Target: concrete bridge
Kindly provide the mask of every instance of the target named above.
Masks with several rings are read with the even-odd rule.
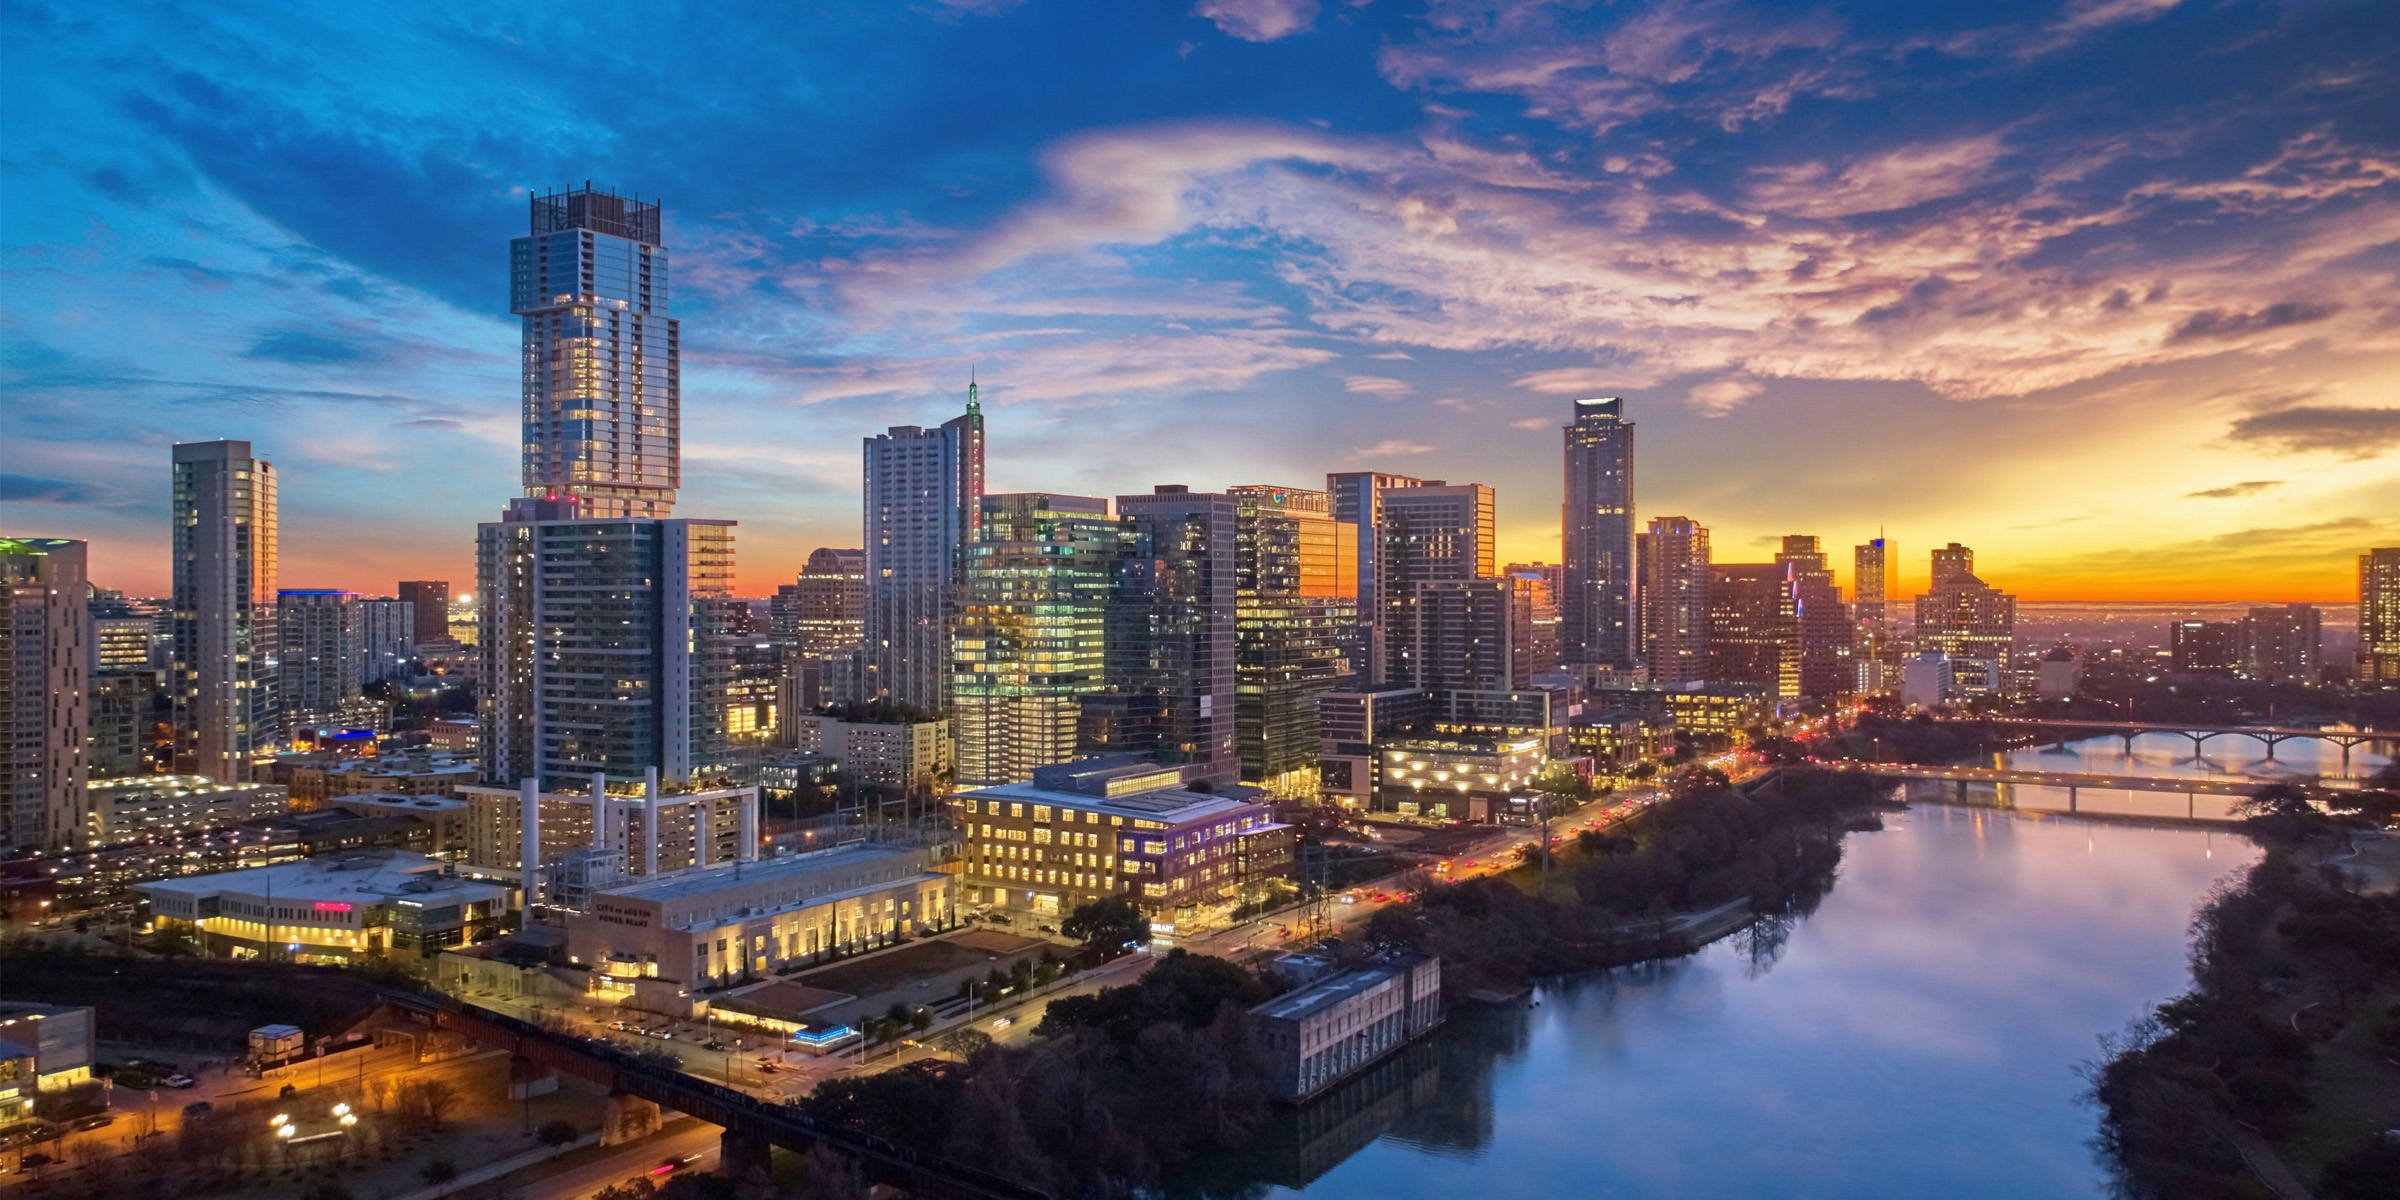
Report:
[[[803,1151],[819,1145],[855,1160],[869,1180],[927,1200],[1051,1200],[1047,1192],[809,1116],[793,1105],[777,1104],[649,1062],[586,1039],[545,1030],[529,1022],[444,997],[384,991],[385,999],[438,1027],[511,1052],[536,1071],[562,1073],[600,1085],[614,1095],[628,1095],[723,1127],[721,1162],[730,1167],[765,1169],[771,1146]]]
[[[1970,782],[2058,787],[2068,791],[2068,812],[2079,812],[2079,791],[2088,789],[2164,792],[2187,795],[2187,820],[2208,821],[2196,815],[2196,795],[2250,797],[2271,783],[2257,780],[2215,780],[1955,766],[1926,766],[1886,763],[1845,762],[1819,764],[1833,769],[1899,780],[1931,780],[1956,782],[1958,797],[1963,801]],[[2325,790],[2313,780],[2293,780],[2290,785],[2313,791]]]
[[[2377,742],[2400,742],[2400,732],[2275,726],[2225,726],[2125,721],[1976,717],[1937,718],[1942,723],[2056,734],[2053,740],[2062,744],[2072,734],[2095,735],[2104,734],[2122,737],[2129,753],[2134,738],[2157,732],[2190,738],[2196,758],[2207,739],[2231,735],[2253,737],[2267,745],[2267,759],[2274,760],[2276,746],[2288,740],[2319,740],[2341,747],[2343,768],[2347,771],[2354,747]]]

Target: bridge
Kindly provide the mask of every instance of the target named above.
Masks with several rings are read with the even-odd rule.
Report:
[[[2271,783],[2257,780],[2215,780],[1955,766],[1927,766],[1887,763],[1845,762],[1819,764],[1834,769],[1895,779],[1954,781],[1962,801],[1970,782],[2058,787],[2068,791],[2068,812],[2079,812],[2079,791],[2088,789],[2164,792],[2187,795],[2187,820],[2202,820],[2195,813],[2197,795],[2250,797]],[[2318,791],[2323,790],[2315,780],[2294,780],[2290,785]]]
[[[2400,740],[2400,732],[2391,731],[2268,726],[2230,726],[2124,721],[2014,718],[1980,716],[1939,718],[1942,723],[2053,733],[2061,743],[2069,733],[2108,734],[2123,738],[2129,751],[2134,737],[2158,732],[2190,738],[2197,757],[2203,743],[2212,738],[2231,735],[2252,737],[2266,744],[2268,760],[2274,760],[2276,746],[2287,740],[2317,740],[2340,745],[2344,770],[2348,769],[2351,752],[2357,745]]]
[[[444,997],[377,989],[386,999],[444,1029],[520,1056],[537,1068],[569,1075],[723,1127],[722,1160],[727,1166],[765,1168],[770,1146],[799,1150],[820,1146],[855,1160],[871,1182],[885,1184],[923,1200],[1053,1200],[1047,1192],[807,1115],[795,1106],[770,1102],[638,1058],[597,1042],[548,1030],[512,1017]]]

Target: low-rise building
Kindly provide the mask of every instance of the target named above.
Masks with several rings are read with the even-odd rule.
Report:
[[[1341,1081],[1438,1024],[1442,1018],[1440,960],[1432,956],[1394,954],[1368,967],[1347,971],[1306,986],[1252,1009],[1251,1022],[1267,1061],[1270,1085],[1279,1100],[1302,1101]]]
[[[200,775],[145,775],[94,781],[87,786],[91,840],[100,845],[132,841],[163,834],[224,827],[283,813],[288,808],[288,790],[282,786],[257,783],[223,783]]]
[[[481,747],[481,722],[472,719],[446,718],[430,722],[424,730],[428,736],[428,745],[435,751],[473,758],[479,755]]]
[[[1376,808],[1404,815],[1453,820],[1490,820],[1511,796],[1520,796],[1547,760],[1546,738],[1532,734],[1442,734],[1433,736],[1387,738],[1378,743],[1381,777]]]
[[[606,791],[604,817],[596,826],[591,791],[540,793],[535,811],[538,863],[552,862],[580,849],[621,851],[630,874],[654,875],[754,856],[758,842],[758,789],[754,786],[692,790],[663,785],[654,793],[646,786],[639,791]],[[525,812],[520,790],[471,784],[458,789],[468,808],[468,863],[488,871],[521,871],[526,860],[522,830]]]
[[[951,723],[946,719],[901,722],[853,721],[830,715],[796,715],[790,719],[790,732],[782,739],[793,749],[830,758],[849,776],[870,787],[927,789],[949,773],[954,762]]]
[[[1062,914],[1094,899],[1119,896],[1151,910],[1200,904],[1228,897],[1244,882],[1288,875],[1292,859],[1293,830],[1275,821],[1271,805],[1253,799],[1255,788],[1230,797],[1186,790],[1178,767],[1128,761],[1121,757],[1037,767],[1033,781],[961,792],[951,800],[965,845],[964,881],[968,902],[1027,909],[1037,914]]]
[[[470,807],[466,801],[446,796],[365,793],[341,796],[334,806],[349,810],[363,817],[384,818],[410,818],[425,823],[429,828],[425,847],[420,851],[432,856],[464,861],[471,845]]]
[[[451,875],[449,865],[422,855],[390,850],[370,851],[137,885],[159,925],[193,932],[207,952],[232,957],[266,957],[303,962],[339,962],[385,954],[429,957],[442,948],[467,943],[482,931],[499,928],[512,909],[510,887]]]
[[[36,1087],[42,1091],[89,1082],[94,1059],[95,1025],[93,1008],[10,1001],[0,1003],[0,1040],[33,1050]]]
[[[833,953],[865,948],[955,923],[956,878],[933,869],[926,850],[858,841],[826,850],[699,868],[594,891],[584,909],[566,915],[568,961],[593,972],[595,992],[655,1009],[678,995],[751,977]]]

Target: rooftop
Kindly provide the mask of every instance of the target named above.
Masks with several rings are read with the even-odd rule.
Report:
[[[281,791],[281,785],[270,785],[252,782],[234,783],[221,783],[207,776],[195,775],[143,775],[89,781],[88,791],[113,791],[124,790],[178,794],[259,790],[269,786]]]
[[[385,897],[463,889],[500,891],[499,886],[442,874],[442,863],[427,856],[394,850],[367,850],[300,861],[136,885],[139,890],[200,897],[225,892],[266,895],[297,900],[351,896]]]
[[[729,887],[738,881],[742,886],[761,885],[788,878],[868,865],[879,860],[897,859],[916,853],[908,848],[869,842],[855,842],[832,848],[741,863],[714,864],[660,876],[655,880],[604,889],[600,894],[618,898],[660,901],[691,898]]]
[[[1023,801],[1070,809],[1156,821],[1172,825],[1198,821],[1252,806],[1252,802],[1186,790],[1179,787],[1154,788],[1113,797],[1045,788],[1027,782],[977,789],[958,794],[964,798]]]
[[[1271,1001],[1253,1010],[1257,1015],[1275,1019],[1298,1020],[1354,997],[1398,975],[1397,970],[1385,967],[1371,967],[1346,972],[1307,986]]]
[[[335,797],[329,803],[336,806],[359,804],[368,804],[383,808],[400,808],[423,812],[464,811],[469,807],[465,801],[443,796],[364,793]]]

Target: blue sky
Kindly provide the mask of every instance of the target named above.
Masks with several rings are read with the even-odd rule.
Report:
[[[595,12],[522,6],[0,4],[0,261],[7,531],[92,538],[103,585],[163,588],[168,444],[247,437],[283,472],[284,584],[387,590],[398,577],[471,578],[472,529],[516,491],[516,323],[504,309],[506,239],[524,230],[526,191],[585,181],[665,199],[685,346],[685,514],[739,517],[743,590],[767,592],[817,545],[857,543],[858,438],[955,411],[971,366],[988,399],[993,487],[1115,494],[1160,482],[1316,484],[1326,471],[1373,468],[1496,486],[1509,557],[1556,557],[1559,418],[1575,395],[1625,394],[1639,423],[1641,510],[1711,525],[1720,559],[1763,558],[1774,535],[1807,531],[1845,549],[1885,527],[1909,557],[1948,539],[1977,546],[1986,577],[2036,596],[2340,598],[2358,549],[2400,537],[2400,9],[2390,4],[2106,0],[2005,4],[1507,4],[1206,0],[1198,4],[1018,3],[642,6]]]

